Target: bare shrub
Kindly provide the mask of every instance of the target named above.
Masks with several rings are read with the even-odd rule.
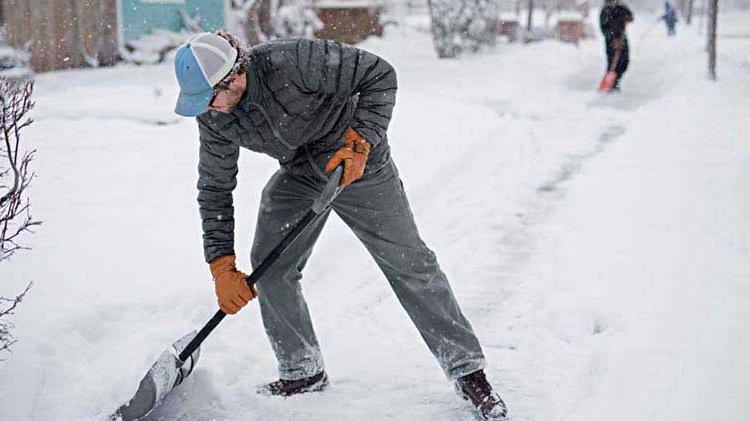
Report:
[[[29,114],[35,105],[31,99],[33,91],[33,81],[22,83],[0,78],[0,262],[7,260],[20,250],[29,249],[20,242],[24,235],[32,232],[33,228],[42,223],[32,218],[30,203],[26,192],[35,176],[30,167],[36,151],[23,149],[21,141],[21,131],[33,122]],[[29,283],[22,293],[13,297],[0,296],[0,351],[9,351],[11,346],[16,342],[11,332],[14,326],[9,320],[34,283]]]

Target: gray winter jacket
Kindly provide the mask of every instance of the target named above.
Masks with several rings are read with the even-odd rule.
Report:
[[[248,56],[247,94],[232,113],[209,111],[197,117],[200,131],[198,198],[204,234],[204,251],[207,262],[224,255],[234,254],[234,214],[232,192],[236,185],[237,165],[240,147],[267,154],[276,159],[290,173],[324,176],[323,168],[329,157],[343,145],[343,134],[350,126],[373,144],[365,173],[375,171],[387,163],[389,156],[386,133],[395,101],[397,87],[396,74],[392,66],[378,56],[351,46],[325,40],[284,40],[259,45],[250,50]]]

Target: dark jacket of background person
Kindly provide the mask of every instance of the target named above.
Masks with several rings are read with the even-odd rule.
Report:
[[[600,14],[600,27],[605,39],[607,58],[607,71],[611,68],[612,63],[616,50],[617,40],[621,39],[621,50],[619,59],[614,70],[618,75],[618,84],[620,78],[627,68],[629,63],[629,49],[625,30],[626,24],[633,21],[633,15],[630,9],[618,0],[609,0],[605,2]]]
[[[600,13],[600,27],[605,39],[609,40],[623,36],[625,33],[625,25],[633,20],[633,15],[629,8],[619,1],[606,1]]]
[[[668,35],[675,35],[675,26],[678,20],[676,11],[670,2],[665,2],[665,13],[661,17],[662,20],[664,20],[667,27]]]

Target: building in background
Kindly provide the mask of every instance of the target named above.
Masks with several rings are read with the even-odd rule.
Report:
[[[249,44],[285,37],[315,37],[355,43],[369,36],[382,34],[381,13],[386,0],[0,0],[0,21],[7,34],[7,43],[15,48],[28,51],[31,56],[31,67],[38,72],[61,69],[111,65],[121,60],[142,64],[162,62],[167,54],[194,32],[215,30],[226,27],[243,34]]]
[[[348,43],[357,43],[372,35],[381,36],[383,11],[387,8],[387,0],[233,0],[238,10],[239,32],[242,33],[248,44],[252,45],[272,39],[294,37],[330,39]],[[389,0],[403,2],[408,0]]]
[[[381,15],[385,6],[385,1],[381,0],[316,0],[314,4],[314,10],[323,24],[320,30],[315,32],[316,37],[324,39],[335,39],[342,42],[357,43],[372,35],[381,36],[383,32],[381,21]]]
[[[36,71],[43,71],[115,64],[127,52],[126,46],[157,30],[177,32],[185,27],[187,17],[192,24],[199,22],[204,30],[215,30],[225,25],[230,4],[229,0],[0,0],[0,21],[7,32],[7,42],[14,47],[28,50],[31,55],[31,66]]]
[[[591,27],[586,23],[590,10],[596,2],[587,0],[497,0],[500,10],[499,35],[506,36],[511,42],[521,38],[526,42],[552,38],[567,42],[577,43],[581,39],[591,35]]]
[[[120,39],[122,43],[132,42],[141,37],[150,33],[155,28],[177,32],[185,27],[184,13],[190,18],[199,21],[203,29],[207,31],[214,31],[226,26],[230,5],[229,0],[119,0],[119,25]]]

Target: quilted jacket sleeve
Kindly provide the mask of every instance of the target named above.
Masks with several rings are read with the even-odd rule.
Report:
[[[203,229],[204,251],[206,262],[225,255],[234,254],[234,216],[233,197],[232,193],[237,183],[239,147],[215,131],[199,116],[200,144],[198,171],[199,175],[197,187],[199,208]]]

